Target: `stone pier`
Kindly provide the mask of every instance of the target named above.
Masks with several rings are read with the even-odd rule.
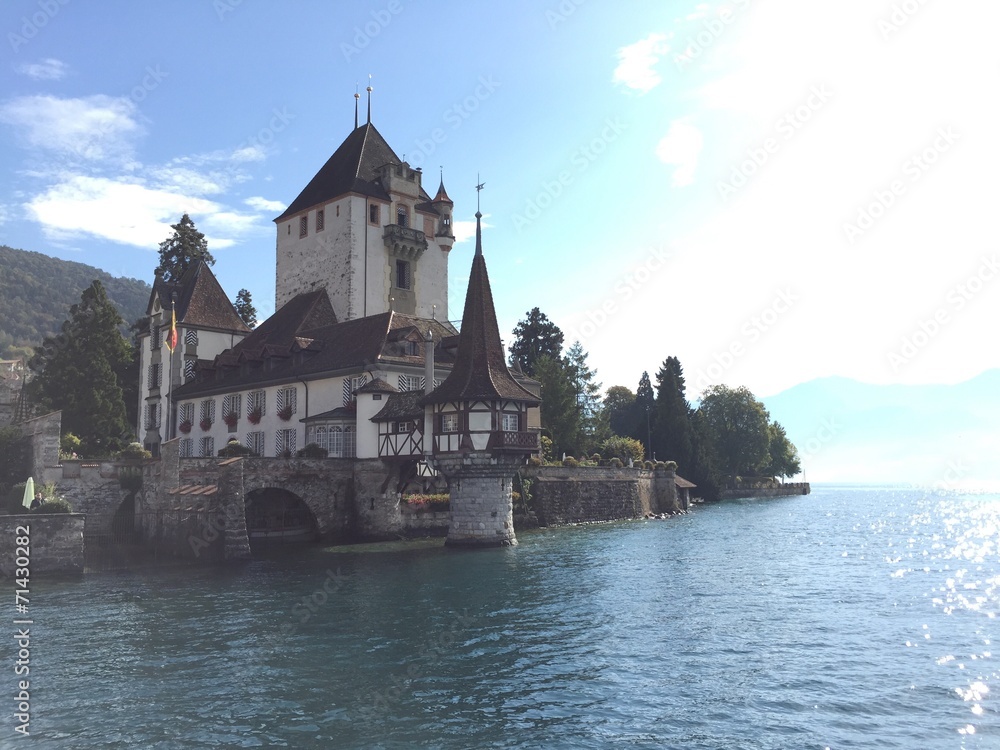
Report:
[[[440,458],[436,465],[448,479],[450,488],[450,520],[446,546],[473,547],[513,546],[517,544],[513,522],[512,483],[520,461],[506,456],[497,456],[484,453],[474,453],[459,457]]]

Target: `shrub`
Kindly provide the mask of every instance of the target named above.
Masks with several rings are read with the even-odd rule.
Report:
[[[677,462],[671,460],[664,462],[663,468],[669,471],[676,471],[678,467]]]
[[[132,442],[124,448],[116,453],[114,457],[120,459],[148,459],[152,458],[152,453],[144,448],[139,442]]]
[[[75,458],[79,453],[81,445],[81,439],[69,431],[60,438],[60,457],[71,458]]]
[[[623,463],[619,457],[615,457],[611,459],[609,463],[611,467],[618,468],[623,468]]]
[[[216,453],[220,457],[237,457],[256,456],[257,454],[250,448],[241,444],[238,440],[232,439],[221,449]]]
[[[665,463],[662,461],[657,461],[654,465],[653,469],[661,470],[665,468]]]
[[[644,457],[644,449],[640,441],[631,438],[618,436],[614,436],[604,441],[600,447],[602,455],[619,458],[624,463],[631,459],[635,462],[641,462]]]
[[[575,458],[571,456],[566,456],[562,462],[562,466],[574,468],[579,466],[579,462]]]
[[[599,463],[602,459],[601,453],[595,453],[591,455],[590,460],[595,463]]]
[[[63,498],[52,498],[44,501],[35,509],[30,513],[45,514],[72,513],[72,507],[68,501]]]
[[[330,452],[327,449],[322,447],[315,443],[310,443],[298,451],[295,456],[305,458],[326,458]]]
[[[642,468],[646,469],[647,470],[652,470],[656,467],[652,461],[646,460],[646,461],[642,463]]]
[[[542,460],[537,456],[530,456],[527,462],[529,466],[537,467],[542,465]]]
[[[543,462],[553,461],[553,441],[548,437],[543,434],[540,438],[540,443]]]

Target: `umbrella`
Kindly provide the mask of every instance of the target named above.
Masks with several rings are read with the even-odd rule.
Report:
[[[24,492],[22,503],[25,508],[30,509],[35,495],[34,483],[33,478],[29,477],[27,480]]]

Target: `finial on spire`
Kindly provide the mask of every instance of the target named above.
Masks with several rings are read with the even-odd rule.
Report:
[[[359,85],[356,81],[356,90],[354,95],[355,101],[355,130],[359,125],[359,105],[360,95],[358,92]]]
[[[476,241],[475,256],[483,256],[482,248],[481,225],[481,221],[482,215],[480,209],[480,193],[486,183],[480,182],[476,185],[477,197],[477,211],[475,215],[477,220],[476,229]],[[477,180],[479,179],[479,175],[477,172]]]
[[[367,121],[369,125],[371,122],[371,94],[373,90],[371,83],[372,76],[373,75],[369,74],[369,84],[366,90],[368,95],[367,108]]]

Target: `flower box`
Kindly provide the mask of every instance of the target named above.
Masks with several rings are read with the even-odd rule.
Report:
[[[179,431],[186,434],[190,433],[192,429],[192,422],[189,420],[183,420],[178,426]]]
[[[202,430],[208,432],[211,428],[213,424],[211,419],[206,418],[201,420],[199,424]]]
[[[249,411],[247,415],[247,418],[250,423],[255,425],[260,423],[262,416],[262,412],[260,408],[256,408]]]
[[[229,412],[223,416],[223,420],[229,429],[232,430],[237,426],[239,418],[238,414],[234,412]]]
[[[279,410],[278,413],[279,418],[285,421],[290,421],[292,414],[292,410],[290,406],[286,406]]]

